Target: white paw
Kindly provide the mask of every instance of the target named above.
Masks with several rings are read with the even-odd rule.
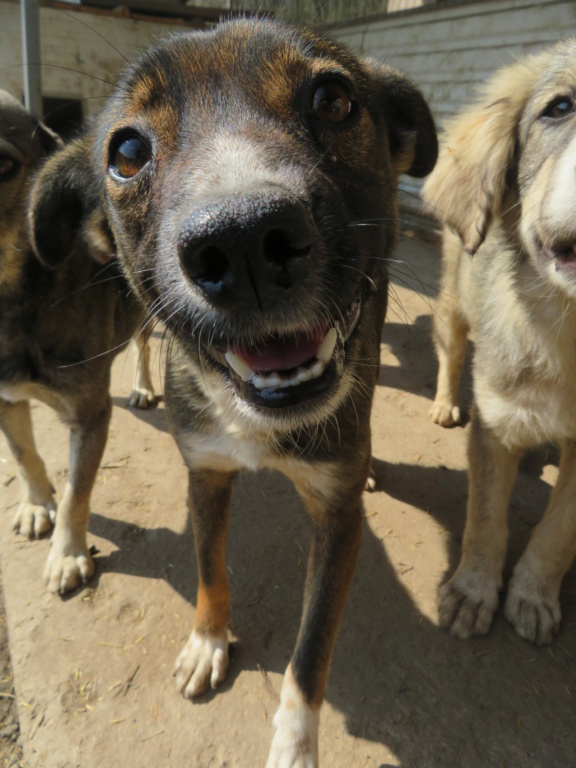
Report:
[[[474,635],[483,635],[489,631],[499,600],[498,592],[499,586],[498,580],[488,574],[477,571],[459,569],[450,580],[439,589],[439,622],[441,627],[449,630],[452,635],[461,639],[466,639]]]
[[[225,679],[229,662],[227,637],[212,637],[200,634],[193,630],[184,648],[177,659],[174,672],[178,688],[185,698],[192,698],[198,696],[206,691],[209,685],[214,689],[221,682]]]
[[[296,714],[292,713],[291,722],[286,722],[286,713],[279,709],[274,719],[274,724],[277,729],[272,742],[266,768],[318,768],[317,725],[315,734],[309,733],[305,725],[300,722]]]
[[[52,529],[56,514],[56,504],[53,498],[44,503],[36,504],[27,501],[21,503],[16,512],[13,519],[13,529],[29,539],[38,538]]]
[[[538,645],[549,644],[559,629],[561,618],[561,612],[559,599],[560,583],[556,584],[548,583],[542,578],[537,560],[527,552],[517,565],[509,585],[505,608],[506,617],[514,627],[519,636]]]
[[[153,407],[156,403],[156,397],[153,390],[145,388],[137,388],[133,388],[129,397],[128,404],[130,408],[145,409]]]
[[[445,427],[453,426],[453,425],[461,423],[461,415],[459,406],[449,402],[436,399],[429,413],[429,414],[433,422]]]
[[[57,542],[53,540],[44,571],[44,578],[48,590],[54,593],[64,594],[74,589],[82,583],[86,583],[94,571],[93,561],[87,548],[77,547],[70,545],[63,547],[58,547]]]
[[[271,746],[266,768],[318,768],[318,742],[319,710],[315,711],[305,702],[289,667],[283,681],[280,706],[274,718],[274,726],[276,730]]]
[[[365,484],[365,491],[370,492],[374,491],[377,487],[377,480],[376,475],[374,471],[371,467],[368,477]]]

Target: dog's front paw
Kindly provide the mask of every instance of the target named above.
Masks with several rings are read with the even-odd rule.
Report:
[[[536,559],[530,557],[527,552],[516,567],[509,585],[505,606],[505,613],[506,617],[514,627],[519,636],[538,645],[549,644],[559,629],[561,618],[561,612],[559,598],[560,584],[549,583],[542,579]]]
[[[17,532],[31,539],[38,538],[47,533],[52,529],[56,513],[56,504],[53,498],[43,503],[36,504],[26,501],[20,504],[13,518],[13,529]]]
[[[185,698],[192,698],[200,695],[206,691],[209,685],[214,689],[225,679],[228,667],[229,658],[228,653],[228,640],[226,636],[216,637],[201,634],[193,630],[184,648],[177,659],[174,672],[178,688]]]
[[[433,422],[445,427],[449,427],[461,423],[461,415],[459,405],[436,399],[434,402],[429,414]]]
[[[274,724],[276,731],[271,746],[266,768],[318,768],[318,713],[307,707],[281,704],[274,718]]]
[[[86,583],[93,574],[94,566],[91,556],[87,548],[76,547],[69,545],[65,547],[60,547],[53,541],[46,564],[44,572],[44,578],[49,592],[64,594],[74,589],[82,583]]]
[[[474,635],[483,635],[489,631],[495,611],[498,605],[498,582],[486,574],[473,571],[458,572],[439,589],[439,622],[441,627],[449,630],[452,635],[461,639],[466,639]]]
[[[157,399],[153,390],[146,388],[137,388],[133,388],[129,397],[128,404],[130,408],[141,409],[147,409],[152,408],[156,405]]]

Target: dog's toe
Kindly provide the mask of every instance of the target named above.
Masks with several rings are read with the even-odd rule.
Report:
[[[559,629],[561,618],[561,612],[559,598],[559,585],[547,583],[541,580],[528,564],[520,561],[515,570],[509,586],[505,607],[505,613],[506,617],[514,627],[519,636],[537,645],[549,644]]]
[[[487,579],[479,579],[476,575],[472,578],[456,575],[439,589],[439,622],[441,627],[449,630],[452,635],[461,639],[467,639],[474,635],[483,635],[489,631],[498,602],[498,586]]]
[[[87,582],[94,572],[94,566],[90,554],[87,550],[70,553],[55,552],[51,550],[46,565],[44,573],[45,582],[49,591],[58,594],[64,594]]]
[[[461,423],[461,417],[460,408],[456,405],[450,402],[436,400],[433,405],[429,413],[433,422],[445,427],[449,427]]]
[[[210,684],[213,689],[225,679],[228,667],[228,642],[227,637],[210,637],[193,631],[176,662],[174,673],[178,689],[187,698],[194,698],[205,692]]]
[[[19,507],[13,519],[13,529],[29,539],[39,538],[50,531],[53,526],[53,522],[55,515],[56,506],[53,500],[45,504],[34,504],[27,502],[22,503]]]
[[[156,405],[157,400],[154,392],[148,389],[133,388],[129,397],[128,404],[130,408],[143,409],[141,410],[152,408]]]

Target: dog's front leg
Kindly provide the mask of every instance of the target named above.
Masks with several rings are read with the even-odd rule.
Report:
[[[201,694],[210,686],[214,688],[225,678],[228,666],[228,643],[227,630],[230,612],[230,592],[226,568],[226,545],[233,474],[224,472],[191,470],[189,474],[189,506],[194,531],[199,580],[194,628],[176,663],[175,674],[178,688],[185,697],[192,698]]]
[[[576,554],[576,444],[570,441],[563,444],[558,478],[544,517],[535,529],[525,552],[515,567],[508,591],[505,607],[505,614],[520,636],[539,645],[550,643],[559,628],[561,615],[559,595],[562,581]]]
[[[142,331],[134,335],[132,342],[132,346],[134,351],[135,367],[135,376],[133,385],[129,400],[129,404],[130,408],[146,409],[155,405],[156,399],[150,373],[150,365],[149,361],[150,353],[147,341],[147,335],[146,331]]]
[[[489,428],[484,425],[476,407],[474,408],[469,441],[469,494],[466,523],[463,540],[461,561],[454,575],[439,589],[439,624],[456,636],[465,639],[475,634],[486,634],[490,628],[493,616],[498,604],[498,593],[502,586],[502,575],[507,543],[507,508],[515,478],[520,455],[509,451]]]
[[[99,409],[92,404],[85,410],[80,408],[75,421],[71,424],[70,443],[70,462],[69,477],[61,500],[57,508],[55,528],[52,536],[50,550],[44,573],[44,577],[48,588],[51,592],[63,594],[77,587],[80,582],[85,582],[93,575],[94,567],[87,545],[86,534],[88,525],[90,497],[98,468],[105,448],[111,412],[111,399],[107,393]]]
[[[56,508],[54,497],[54,490],[47,476],[45,466],[37,451],[34,440],[29,404],[26,400],[12,404],[0,399],[0,427],[6,436],[12,453],[17,462],[22,491],[21,501],[13,520],[14,529],[31,538],[37,537],[51,530]]]
[[[318,735],[319,713],[323,699],[330,660],[339,624],[354,570],[361,541],[362,512],[359,492],[346,502],[322,501],[308,489],[299,487],[313,522],[314,534],[308,565],[302,618],[295,649],[283,680],[279,708],[273,721],[276,729],[266,768],[316,768],[318,764]]]

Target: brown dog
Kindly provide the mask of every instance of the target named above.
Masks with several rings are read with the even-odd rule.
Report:
[[[396,181],[401,172],[425,176],[436,162],[437,146],[433,121],[420,93],[405,77],[386,67],[359,61],[348,51],[312,35],[270,22],[245,20],[222,25],[210,32],[176,36],[154,48],[129,70],[98,122],[95,144],[95,171],[104,191],[108,216],[128,277],[149,308],[166,322],[173,335],[166,376],[166,402],[171,428],[189,468],[189,497],[200,574],[195,627],[176,664],[177,685],[185,696],[194,697],[225,679],[228,662],[229,593],[225,556],[232,479],[239,469],[277,468],[293,480],[310,514],[314,531],[299,637],[284,680],[268,767],[316,766],[318,719],[335,636],[359,550],[362,524],[361,497],[370,466],[370,408],[379,365],[379,344],[387,297],[386,257],[396,241]]]
[[[520,635],[538,644],[550,642],[560,623],[559,593],[562,580],[576,553],[576,516],[574,505],[576,490],[576,413],[574,387],[576,368],[576,105],[576,42],[571,40],[499,71],[487,85],[483,98],[449,125],[440,162],[424,187],[424,198],[457,234],[445,229],[442,291],[436,326],[436,345],[439,361],[438,389],[431,416],[445,427],[459,420],[458,386],[469,328],[475,336],[474,377],[474,405],[469,444],[469,502],[461,563],[454,575],[440,591],[440,622],[458,637],[487,633],[497,606],[506,551],[508,503],[521,454],[526,448],[552,440],[562,444],[560,475],[544,517],[513,573],[504,611]]]
[[[45,573],[48,589],[64,593],[92,574],[93,566],[86,542],[90,494],[106,440],[111,403],[108,391],[112,358],[127,343],[142,321],[143,313],[112,258],[114,252],[97,197],[90,200],[84,189],[79,190],[83,177],[68,166],[70,148],[62,149],[44,164],[32,192],[31,231],[35,250],[50,267],[41,264],[30,245],[26,217],[30,180],[44,158],[62,146],[58,137],[33,117],[11,95],[0,93],[0,425],[18,465],[23,495],[14,520],[15,529],[32,538],[50,530],[55,516],[56,523]],[[54,408],[71,430],[71,468],[66,488],[58,506],[43,463],[34,444],[29,404],[30,398],[38,398]],[[131,403],[144,408],[153,398],[143,338],[139,338],[137,348],[140,361]]]

